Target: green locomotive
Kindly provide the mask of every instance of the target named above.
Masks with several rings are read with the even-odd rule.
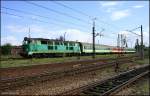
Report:
[[[63,41],[50,39],[36,38],[29,38],[25,37],[23,42],[22,49],[23,47],[23,52],[21,54],[22,56],[27,57],[50,57],[55,56],[70,55],[68,56],[73,55],[79,54],[81,53],[80,44],[79,42],[67,41]]]
[[[84,43],[71,41],[63,41],[51,39],[35,38],[29,38],[25,37],[23,41],[23,46],[22,44],[23,52],[22,51],[21,56],[26,57],[46,57],[63,56],[68,56],[79,55],[83,55],[92,54],[93,50],[92,49],[92,44],[88,43]],[[120,52],[127,53],[133,53],[136,51],[133,49],[126,48],[123,50],[118,50],[115,46],[111,46],[96,44],[95,46],[95,50],[96,54],[116,53]]]

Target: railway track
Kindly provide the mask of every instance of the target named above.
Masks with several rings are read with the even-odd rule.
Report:
[[[33,58],[29,58],[17,57],[11,57],[9,58],[1,58],[1,62],[2,61],[15,60],[29,60]],[[114,60],[116,58],[101,58],[101,60],[110,60],[110,59]],[[61,58],[59,57],[50,57],[53,58]],[[127,56],[123,57],[121,58],[126,58]],[[129,56],[132,57],[134,56]],[[81,57],[82,57],[82,56],[81,55]]]
[[[101,63],[115,61],[117,62],[118,58],[99,58],[101,59],[87,60],[83,60],[73,61],[65,62],[55,63],[41,64],[37,64],[30,66],[13,67],[7,68],[0,68],[1,75],[1,79],[8,78],[16,78],[24,76],[31,76],[36,75],[47,72],[47,71],[50,72],[64,70],[69,69],[73,67],[87,66],[88,65],[96,63]],[[131,56],[129,57],[123,57],[119,58],[119,60],[126,59],[131,59],[133,62],[135,59],[139,59],[137,57]]]
[[[77,74],[91,71],[98,70],[98,69],[106,67],[115,65],[116,63],[116,61],[112,61],[114,62],[105,63],[99,64],[100,63],[89,64],[88,66],[84,66],[70,69],[68,70],[53,72],[48,72],[40,74],[33,76],[24,76],[16,78],[13,78],[1,79],[0,89],[1,91],[14,89],[18,87],[29,85],[33,85],[37,83],[46,81],[51,80],[57,78],[63,77],[65,76],[69,76]],[[123,63],[130,62],[130,61],[129,57],[128,59],[123,59],[119,60],[119,63]]]
[[[2,91],[6,90],[10,90],[14,89],[18,87],[29,85],[33,85],[37,83],[46,81],[51,80],[57,78],[63,77],[65,76],[69,76],[81,73],[97,70],[101,68],[102,68],[115,65],[116,63],[116,61],[111,62],[103,63],[98,63],[90,64],[87,66],[83,66],[79,67],[66,70],[53,72],[48,72],[47,70],[47,72],[32,76],[24,76],[13,78],[7,78],[3,79],[1,78],[0,90]],[[124,63],[131,62],[131,60],[130,59],[132,58],[125,58],[123,59],[117,60],[117,62],[121,63],[119,64]]]
[[[80,87],[76,89],[71,90],[60,94],[63,95],[86,95],[84,96],[89,95],[98,95],[102,96],[113,95],[118,92],[122,89],[136,80],[144,76],[149,74],[149,65],[145,65],[139,68],[133,69],[126,72],[124,72],[120,74],[107,79],[102,81],[95,82],[91,84]]]

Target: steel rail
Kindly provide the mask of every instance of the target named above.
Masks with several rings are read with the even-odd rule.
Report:
[[[25,60],[23,59],[27,60],[30,60],[32,58],[24,58],[20,57],[16,58],[15,57],[13,58],[1,58],[1,61],[14,60]],[[117,58],[101,58],[99,59],[94,59],[97,60],[113,60]],[[120,59],[125,58],[127,58],[127,56],[123,56],[125,57],[120,57]],[[134,56],[128,56],[131,57],[138,57],[136,56],[132,55]],[[81,59],[80,61],[82,61]],[[82,57],[82,56],[81,55],[81,57]],[[57,57],[56,56],[56,58],[57,58]],[[83,59],[83,61],[84,61],[84,60]],[[86,61],[86,60],[85,59],[85,61]]]
[[[138,79],[148,74],[149,74],[149,65],[144,65],[146,66],[143,66],[139,68],[133,69],[126,72],[121,73],[118,75],[113,76],[107,79],[95,82],[92,83],[84,86],[82,86],[78,88],[74,89],[61,93],[61,95],[103,95],[101,96],[113,95],[119,91],[123,88],[132,83]]]

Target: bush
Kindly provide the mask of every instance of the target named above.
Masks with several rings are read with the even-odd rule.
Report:
[[[11,53],[11,51],[12,45],[8,43],[1,46],[1,54],[4,55],[10,55]]]

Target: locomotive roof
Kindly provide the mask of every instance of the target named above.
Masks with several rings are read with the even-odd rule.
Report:
[[[77,42],[75,41],[63,41],[55,39],[51,39],[41,38],[32,38],[24,37],[24,40],[28,40],[26,41],[31,40],[36,40],[49,41],[54,41],[67,42]]]
[[[102,44],[94,44],[97,46],[109,47],[113,48],[117,46],[106,45]],[[92,43],[81,43],[84,45],[92,45]]]

